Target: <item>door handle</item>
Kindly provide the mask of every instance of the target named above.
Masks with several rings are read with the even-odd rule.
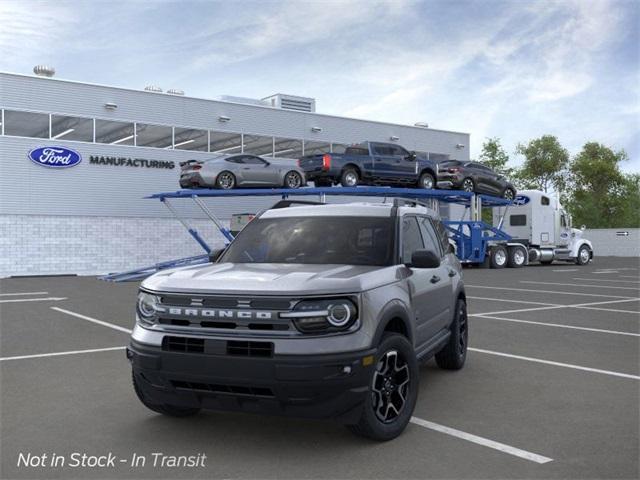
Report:
[[[454,270],[449,270],[448,275],[449,277],[453,277],[457,275],[457,272]]]
[[[250,167],[243,167],[243,170],[250,170]]]
[[[437,283],[441,280],[439,276],[435,275],[431,277],[430,282],[433,284]]]

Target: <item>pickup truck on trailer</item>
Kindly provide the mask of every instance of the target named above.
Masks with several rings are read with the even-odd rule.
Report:
[[[307,180],[312,181],[318,187],[329,186],[338,183],[345,187],[353,187],[359,185],[387,185],[408,186],[429,189],[436,188],[438,168],[437,163],[428,159],[425,155],[411,152],[396,144],[373,142],[365,142],[347,147],[344,154],[330,153],[312,155],[301,158],[298,163],[305,173]]]
[[[468,321],[461,265],[450,248],[446,232],[435,211],[413,201],[395,199],[394,204],[337,204],[298,205],[288,200],[253,218],[224,251],[211,252],[212,263],[161,271],[143,281],[138,295],[135,326],[127,352],[133,368],[133,387],[141,402],[156,413],[180,417],[196,414],[200,409],[235,410],[320,418],[334,418],[349,426],[352,432],[378,440],[391,440],[405,429],[413,413],[419,390],[419,362],[434,357],[440,369],[459,370],[465,363],[468,339]]]

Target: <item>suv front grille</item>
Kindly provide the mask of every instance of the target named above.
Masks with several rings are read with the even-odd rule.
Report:
[[[204,339],[191,338],[187,337],[179,337],[167,336],[164,337],[162,346],[163,350],[193,353],[204,353]]]
[[[227,355],[256,357],[273,357],[273,343],[269,342],[239,341],[227,341]]]
[[[258,357],[269,358],[273,356],[274,346],[273,342],[249,341],[226,341],[214,339],[208,339],[187,337],[169,336],[165,336],[162,343],[162,349],[165,351],[185,353],[193,353],[217,355],[225,355],[248,357]]]
[[[173,380],[170,382],[175,389],[223,394],[264,397],[274,397],[273,391],[269,388],[253,386],[241,386],[214,384],[209,384],[183,381]]]

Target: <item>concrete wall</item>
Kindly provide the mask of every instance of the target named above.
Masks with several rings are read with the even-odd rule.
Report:
[[[584,234],[584,238],[589,240],[593,243],[595,257],[604,256],[635,257],[640,257],[640,229],[620,228],[618,229],[587,229]],[[625,232],[629,235],[619,235]]]

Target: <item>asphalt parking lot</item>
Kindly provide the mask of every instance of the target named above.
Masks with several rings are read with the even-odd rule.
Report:
[[[155,415],[140,404],[131,387],[129,366],[123,350],[132,322],[137,283],[114,284],[87,277],[53,277],[5,279],[0,281],[0,372],[1,478],[538,478],[639,478],[640,302],[640,263],[638,258],[598,258],[586,267],[564,264],[500,270],[466,269],[464,275],[469,299],[471,348],[465,369],[455,373],[440,371],[432,361],[422,367],[420,392],[414,420],[402,436],[388,443],[374,443],[354,436],[341,426],[330,422],[210,412],[183,420]],[[20,455],[47,456],[79,454],[105,455],[110,452],[123,461],[107,467],[18,466]],[[205,466],[154,468],[149,460],[144,467],[131,466],[131,455],[150,457],[155,451],[170,455],[207,455]]]

